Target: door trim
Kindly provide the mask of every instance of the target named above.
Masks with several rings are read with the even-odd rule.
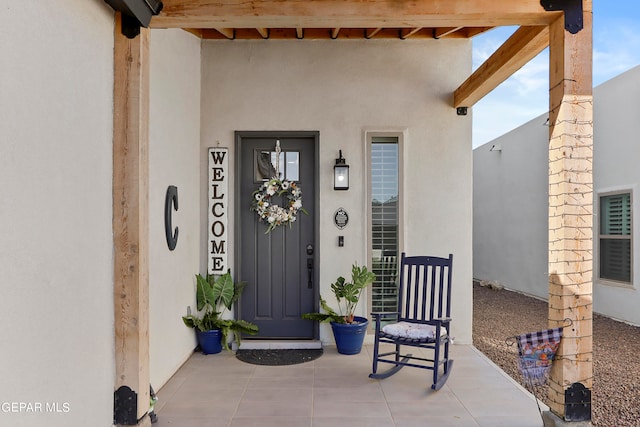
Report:
[[[234,184],[233,186],[235,194],[239,195],[241,190],[241,182],[242,172],[240,155],[241,151],[243,138],[261,137],[268,138],[277,138],[296,137],[313,139],[314,151],[314,165],[315,169],[314,174],[314,211],[309,213],[313,216],[314,232],[314,262],[316,266],[320,266],[319,211],[319,197],[320,193],[319,178],[319,131],[234,131],[234,138],[235,142],[234,149]],[[242,270],[242,262],[241,258],[242,244],[240,230],[240,226],[235,226],[234,235],[234,252],[233,250],[234,263],[236,272]],[[236,224],[240,224],[240,219],[239,214],[242,209],[248,209],[245,200],[240,200],[240,197],[234,197],[234,219]],[[320,292],[319,289],[319,267],[314,268],[314,275],[313,279],[318,285],[314,287],[313,298],[314,307],[318,308]],[[319,340],[319,324],[315,321],[313,332],[314,340]],[[236,311],[238,318],[241,314],[241,309],[237,302]]]

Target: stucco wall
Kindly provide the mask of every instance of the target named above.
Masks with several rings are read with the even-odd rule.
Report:
[[[612,286],[596,281],[594,288],[594,310],[606,315],[640,325],[640,258],[640,173],[638,162],[640,155],[640,146],[637,139],[640,134],[640,123],[636,101],[640,96],[640,65],[631,70],[597,87],[595,91],[594,111],[594,166],[595,194],[623,190],[632,190],[632,227],[633,233],[632,266],[633,288]],[[594,259],[598,259],[598,245],[594,245]],[[596,225],[599,217],[594,216]]]
[[[0,247],[0,321],[2,325],[0,336],[0,426],[111,426],[113,418],[114,363],[113,309],[112,169],[113,77],[113,11],[104,2],[79,0],[52,2],[33,0],[8,0],[0,8],[0,161],[2,243]],[[32,405],[16,411],[6,403]]]
[[[186,314],[187,306],[195,307],[195,275],[198,271],[200,258],[200,236],[205,232],[200,230],[200,73],[200,39],[182,30],[151,30],[150,65],[150,187],[149,191],[150,207],[149,219],[150,253],[149,267],[150,311],[150,371],[151,383],[156,390],[164,384],[192,352],[196,345],[194,332],[184,326],[180,317]],[[178,241],[175,251],[170,251],[166,242],[164,223],[165,194],[169,185],[178,187],[178,210],[172,213],[173,228],[179,228]]]
[[[473,193],[473,271],[474,278],[497,281],[509,288],[546,299],[548,293],[548,227],[548,139],[549,129],[545,123],[546,117],[540,116],[520,127],[474,150]]]
[[[474,150],[474,277],[487,280],[496,280],[508,288],[547,299],[548,294],[547,266],[548,246],[547,208],[548,178],[548,127],[543,125],[547,116],[541,116],[519,128]],[[594,88],[594,198],[597,203],[598,193],[630,189],[633,193],[633,219],[634,239],[632,272],[634,279],[633,287],[624,287],[601,283],[597,278],[598,247],[597,242],[598,210],[594,204],[594,311],[635,324],[640,324],[640,313],[637,309],[640,300],[637,267],[640,261],[640,236],[637,231],[640,223],[640,202],[636,191],[640,182],[640,170],[637,166],[640,150],[637,144],[637,136],[640,132],[640,123],[637,119],[638,110],[633,100],[640,94],[640,66]],[[501,152],[488,150],[494,145],[502,148]]]
[[[471,194],[471,116],[458,116],[451,106],[453,90],[465,79],[471,69],[471,42],[463,40],[276,41],[237,41],[211,41],[203,43],[202,124],[202,149],[211,146],[229,147],[233,166],[234,130],[307,130],[320,132],[319,162],[320,240],[316,246],[320,252],[320,293],[330,295],[329,284],[339,275],[349,274],[352,262],[366,263],[367,252],[365,132],[387,130],[404,132],[404,250],[411,254],[454,255],[453,334],[459,342],[471,342]],[[333,191],[333,165],[340,149],[350,165],[350,190],[346,192]],[[351,214],[349,226],[340,232],[332,223],[333,214],[341,206]],[[333,339],[328,325],[321,325],[322,341],[329,342]],[[345,247],[337,247],[337,234],[345,235]],[[367,314],[366,305],[359,306],[361,314]],[[228,225],[234,229],[233,214]],[[200,199],[206,203],[204,188]],[[234,207],[233,195],[228,203]],[[201,251],[206,250],[202,239]]]

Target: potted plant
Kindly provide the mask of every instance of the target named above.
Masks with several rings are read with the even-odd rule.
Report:
[[[338,351],[342,354],[358,354],[361,350],[368,324],[368,318],[355,316],[355,311],[363,290],[375,281],[376,277],[374,273],[369,271],[366,266],[359,267],[356,263],[352,267],[351,281],[347,282],[345,278],[341,276],[330,285],[338,304],[338,312],[331,308],[320,295],[320,303],[323,313],[306,313],[301,316],[306,319],[322,322],[330,322]]]
[[[239,347],[242,333],[254,335],[258,332],[258,328],[255,324],[242,320],[226,319],[222,317],[226,310],[230,310],[232,306],[239,298],[245,286],[244,282],[234,283],[229,269],[224,275],[217,276],[209,275],[206,278],[199,274],[196,275],[196,295],[197,309],[200,315],[189,314],[181,318],[187,327],[195,328],[200,348],[204,354],[219,353],[224,348],[229,351],[229,336],[232,332]]]

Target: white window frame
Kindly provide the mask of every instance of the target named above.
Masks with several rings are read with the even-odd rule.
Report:
[[[367,213],[367,253],[368,265],[372,265],[373,254],[372,245],[373,241],[372,228],[371,196],[372,190],[371,174],[372,174],[370,162],[371,158],[371,148],[374,138],[381,137],[386,137],[397,138],[398,150],[398,257],[404,249],[404,188],[403,184],[404,178],[404,151],[407,129],[392,129],[390,130],[365,130],[363,133],[363,141],[365,146],[364,169],[366,172],[366,185],[365,210]],[[372,292],[368,292],[367,304],[368,312],[372,311]]]
[[[596,202],[596,212],[594,224],[594,231],[597,231],[594,252],[596,255],[594,262],[594,271],[596,271],[596,279],[598,284],[627,288],[634,288],[634,248],[635,242],[634,235],[636,210],[634,200],[634,193],[632,188],[621,188],[619,189],[598,192]],[[604,238],[612,238],[630,241],[630,277],[629,282],[610,279],[601,277],[601,241]],[[619,195],[621,194],[629,194],[631,210],[630,219],[630,234],[627,236],[611,236],[601,234],[601,218],[602,198],[608,196]]]

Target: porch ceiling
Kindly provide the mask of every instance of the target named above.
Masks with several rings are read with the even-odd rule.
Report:
[[[152,17],[150,28],[181,28],[205,39],[370,39],[389,38],[402,39],[415,38],[469,38],[498,26],[522,26],[512,37],[455,91],[453,107],[470,107],[549,45],[548,26],[563,15],[562,11],[546,11],[539,0],[523,0],[504,2],[492,0],[262,0],[163,0],[164,7],[159,15]]]
[[[523,0],[515,2],[497,2],[493,0],[314,0],[310,1],[292,0],[163,0],[164,9],[150,21],[153,28],[183,28],[205,39],[256,39],[381,38],[469,38],[497,26],[512,25],[548,25],[563,12],[546,12],[538,0]]]

